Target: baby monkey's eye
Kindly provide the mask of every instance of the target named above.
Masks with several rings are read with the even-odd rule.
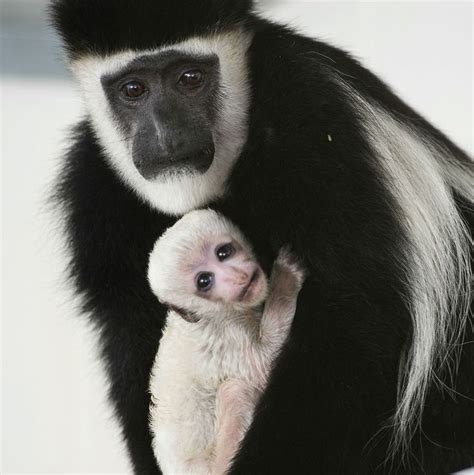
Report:
[[[213,285],[214,281],[214,274],[209,272],[203,272],[199,274],[198,275],[196,281],[197,289],[200,291],[207,291],[211,289]]]
[[[235,247],[231,243],[227,243],[216,248],[216,256],[221,262],[227,259],[233,255],[235,251]]]

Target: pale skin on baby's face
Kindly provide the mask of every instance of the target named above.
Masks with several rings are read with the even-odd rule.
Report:
[[[186,267],[185,271],[188,276],[187,281],[189,288],[195,295],[214,302],[221,302],[227,304],[234,304],[246,307],[251,307],[262,303],[266,290],[266,278],[261,268],[247,249],[231,236],[223,235],[210,238],[201,245],[196,247],[195,253],[190,258]]]

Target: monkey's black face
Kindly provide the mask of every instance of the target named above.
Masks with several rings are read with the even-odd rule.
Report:
[[[181,215],[193,209],[205,206],[226,193],[226,184],[247,140],[249,123],[250,89],[247,60],[247,53],[252,35],[244,29],[237,28],[205,37],[194,37],[180,43],[158,47],[152,50],[126,50],[103,54],[89,52],[73,59],[71,68],[79,83],[94,134],[104,153],[103,157],[126,186],[163,213]]]
[[[213,134],[215,118],[218,107],[220,77],[218,56],[214,55],[196,57],[186,53],[169,50],[161,53],[140,56],[117,73],[101,76],[101,82],[114,115],[114,119],[122,131],[124,139],[130,149],[134,165],[144,178],[151,180],[164,173],[171,172],[191,171],[195,173],[205,173],[212,163],[215,152]]]

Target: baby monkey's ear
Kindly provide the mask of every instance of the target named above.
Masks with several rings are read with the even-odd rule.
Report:
[[[199,321],[199,317],[195,314],[193,312],[189,312],[179,307],[172,305],[166,304],[165,302],[165,305],[167,305],[169,309],[175,312],[181,316],[185,321],[192,323],[196,323]]]

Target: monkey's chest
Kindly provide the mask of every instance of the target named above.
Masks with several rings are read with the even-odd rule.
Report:
[[[254,380],[258,379],[259,365],[254,363],[258,358],[251,340],[245,335],[241,335],[237,338],[224,338],[219,341],[209,342],[196,346],[192,360],[196,377],[205,386],[217,388],[223,381],[234,378],[241,379],[251,384]]]

